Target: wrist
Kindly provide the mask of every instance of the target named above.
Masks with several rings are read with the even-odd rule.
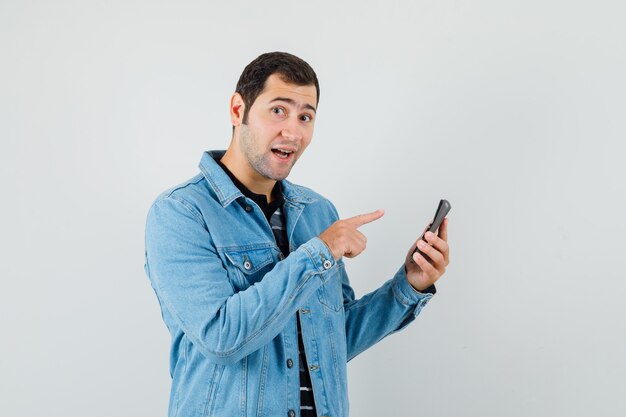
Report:
[[[436,292],[436,288],[434,283],[428,283],[414,282],[418,280],[415,280],[410,278],[405,264],[405,272],[407,276],[407,278],[406,278],[408,282],[415,291],[426,294],[426,293],[435,294]]]

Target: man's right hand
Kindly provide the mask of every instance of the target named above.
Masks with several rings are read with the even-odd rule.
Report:
[[[319,237],[329,248],[335,260],[339,260],[343,256],[350,258],[356,257],[365,250],[367,239],[364,234],[357,230],[361,226],[374,221],[380,218],[384,215],[384,210],[380,209],[370,213],[358,215],[347,219],[339,220],[334,223],[319,236]]]

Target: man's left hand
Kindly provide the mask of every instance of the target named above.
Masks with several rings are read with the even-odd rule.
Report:
[[[406,257],[405,266],[409,283],[418,291],[423,291],[428,288],[433,284],[444,274],[449,262],[449,246],[447,242],[448,236],[447,230],[448,224],[448,219],[446,218],[439,227],[438,236],[431,232],[427,232],[424,237],[426,241],[419,239],[410,249]],[[413,255],[416,245],[418,249],[430,258],[430,262],[416,251]]]

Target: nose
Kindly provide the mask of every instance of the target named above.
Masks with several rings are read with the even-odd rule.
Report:
[[[302,130],[302,125],[301,127],[298,118],[290,118],[289,120],[285,121],[281,133],[284,138],[294,141],[298,141],[302,139],[303,135]]]

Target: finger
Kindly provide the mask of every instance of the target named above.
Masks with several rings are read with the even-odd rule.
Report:
[[[366,248],[367,242],[367,238],[364,234],[357,230],[355,230],[355,235],[353,236],[354,242],[353,246],[351,247],[355,248],[356,252],[357,255],[363,252]],[[355,253],[355,251],[352,252]]]
[[[380,209],[370,213],[362,214],[347,219],[344,221],[350,224],[356,228],[360,227],[368,223],[370,223],[380,218],[384,215],[384,209]]]
[[[418,248],[431,259],[434,267],[439,270],[445,269],[445,256],[434,247],[425,242],[420,240],[418,243]]]
[[[367,237],[361,232],[357,230],[354,231],[356,232],[355,236],[364,248],[366,246],[367,242]]]
[[[354,230],[352,234],[346,237],[346,251],[343,255],[349,258],[353,258],[361,254],[366,248],[367,239],[365,235],[358,230]]]
[[[352,245],[344,255],[345,257],[349,258],[353,258],[359,255],[364,251],[365,247],[361,245],[358,244]]]
[[[447,261],[449,258],[449,246],[447,242],[441,238],[430,232],[425,235],[425,240],[431,245],[438,251],[443,254],[444,259]]]
[[[426,275],[430,278],[437,278],[439,274],[439,271],[426,260],[423,256],[418,253],[420,252],[415,252],[413,255],[413,259]]]

